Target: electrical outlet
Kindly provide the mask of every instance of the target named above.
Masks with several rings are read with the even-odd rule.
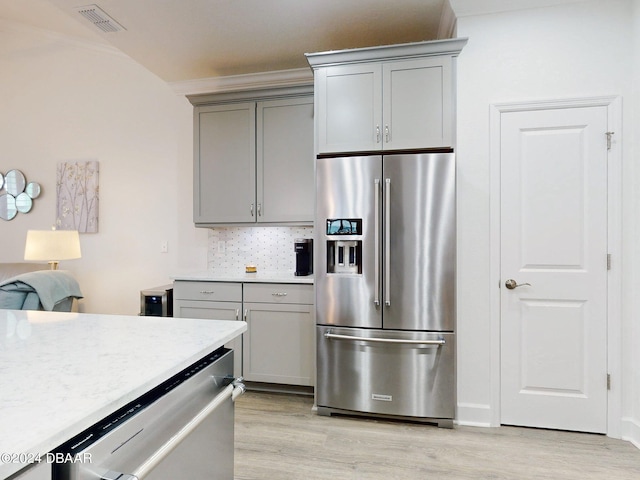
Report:
[[[168,251],[168,240],[167,242],[166,240],[161,242],[160,252],[163,253],[167,253]]]
[[[223,254],[225,253],[225,241],[218,241],[217,244],[218,249],[218,253]]]

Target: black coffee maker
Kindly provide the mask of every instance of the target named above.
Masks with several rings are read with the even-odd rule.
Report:
[[[295,276],[305,276],[313,274],[313,240],[303,238],[294,240],[294,248],[296,256],[296,265]]]

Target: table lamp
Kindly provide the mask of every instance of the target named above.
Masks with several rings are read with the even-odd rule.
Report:
[[[57,270],[59,261],[81,258],[81,253],[78,230],[28,230],[26,238],[24,260],[45,261],[47,260],[52,270]]]

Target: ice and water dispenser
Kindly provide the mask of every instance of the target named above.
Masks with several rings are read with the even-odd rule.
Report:
[[[362,239],[352,238],[362,236],[362,219],[326,219],[326,235],[330,238],[327,242],[327,273],[332,274],[362,274]]]

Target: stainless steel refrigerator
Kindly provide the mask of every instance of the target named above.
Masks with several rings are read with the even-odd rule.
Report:
[[[403,417],[421,421],[435,421],[441,426],[451,427],[455,413],[455,258],[456,247],[455,158],[451,151],[436,153],[401,153],[332,157],[319,155],[316,165],[316,267],[317,379],[316,400],[319,414],[345,413]]]

